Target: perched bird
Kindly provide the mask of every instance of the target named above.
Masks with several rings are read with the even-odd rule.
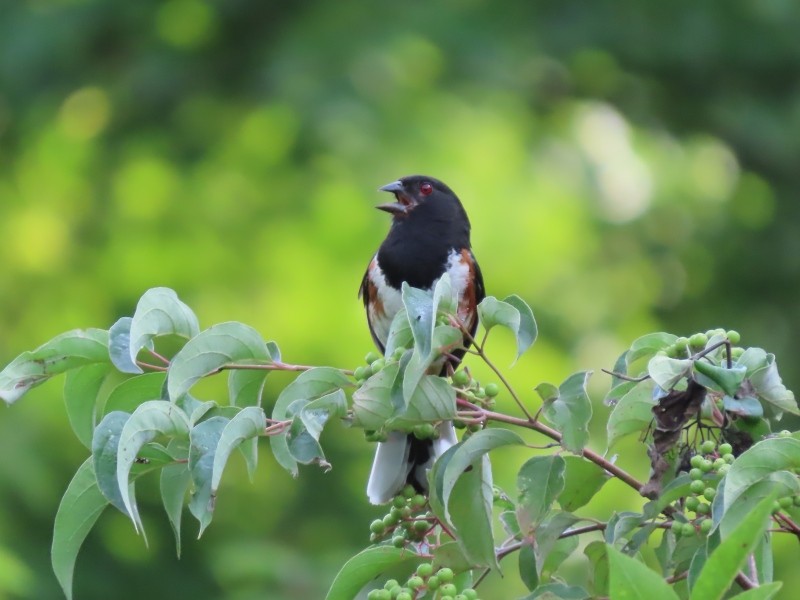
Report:
[[[454,290],[458,297],[458,317],[473,336],[478,324],[477,306],[485,295],[482,275],[470,246],[470,222],[456,194],[444,183],[431,177],[415,175],[402,178],[379,188],[394,195],[396,201],[376,206],[392,215],[392,223],[388,234],[370,263],[361,283],[359,294],[363,301],[372,338],[383,354],[393,318],[402,307],[401,288],[403,282],[416,288],[430,291],[444,273],[448,273]],[[452,422],[439,424],[439,439],[419,440],[414,435],[396,431],[390,433],[387,441],[378,444],[367,488],[368,499],[374,504],[386,503],[409,483],[421,492],[427,491],[427,472],[436,458],[457,442]],[[461,349],[454,352],[450,361],[443,366],[441,374],[456,368],[465,351]]]

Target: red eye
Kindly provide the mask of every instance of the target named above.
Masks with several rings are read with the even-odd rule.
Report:
[[[424,196],[430,195],[433,191],[433,187],[431,183],[428,182],[424,182],[420,184],[420,193]]]

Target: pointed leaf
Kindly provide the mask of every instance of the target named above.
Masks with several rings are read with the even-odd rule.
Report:
[[[610,448],[621,438],[629,434],[646,430],[653,419],[652,409],[657,404],[653,397],[654,382],[648,379],[638,383],[619,400],[612,410],[607,423],[608,447]]]
[[[133,319],[130,317],[122,317],[112,325],[109,331],[109,356],[112,363],[120,372],[130,374],[138,374],[143,373],[143,369],[136,363],[135,358],[131,358],[130,330]],[[152,350],[153,344],[149,340],[144,347]]]
[[[779,592],[782,587],[783,583],[779,581],[760,585],[759,587],[748,590],[731,597],[731,600],[769,600],[775,596]]]
[[[161,399],[162,389],[167,375],[161,371],[154,373],[147,373],[124,380],[112,389],[105,400],[104,404],[98,407],[98,417],[114,411],[120,411],[132,413],[139,405],[148,400]]]
[[[347,407],[346,396],[343,390],[339,389],[315,400],[308,402],[299,412],[299,416],[305,428],[311,436],[318,440],[325,425],[329,419],[333,417],[344,418],[347,413]]]
[[[189,428],[188,417],[176,406],[169,402],[161,400],[152,400],[141,404],[126,422],[121,432],[119,440],[119,449],[117,457],[117,481],[127,513],[131,516],[137,531],[140,529],[138,511],[135,500],[129,493],[128,480],[131,468],[141,447],[159,435],[178,437],[187,435]]]
[[[648,363],[648,373],[658,386],[665,390],[670,390],[682,379],[690,374],[694,361],[689,359],[677,359],[664,356],[654,356]]]
[[[557,499],[558,503],[564,510],[572,512],[587,504],[610,478],[609,474],[595,464],[581,457],[575,456],[564,456],[565,465],[564,476],[564,487]]]
[[[120,411],[113,411],[104,417],[95,430],[91,446],[93,466],[93,471],[97,480],[98,488],[107,500],[125,515],[130,516],[126,508],[117,478],[117,458],[119,447],[119,441],[122,430],[131,415]]]
[[[407,313],[414,341],[415,348],[422,357],[428,357],[431,352],[431,339],[435,320],[433,310],[433,300],[431,294],[422,290],[414,288],[403,282],[402,287],[402,301]]]
[[[553,511],[538,527],[535,533],[536,544],[534,548],[534,553],[536,558],[537,570],[540,576],[542,575],[545,563],[550,554],[564,532],[569,528],[581,520],[581,518],[567,512],[559,511]]]
[[[538,526],[547,515],[554,502],[564,489],[564,479],[565,461],[561,456],[555,455],[537,456],[530,459],[522,466],[517,477],[517,483],[520,494],[517,514],[520,526],[523,532],[531,532]]]
[[[395,409],[392,400],[392,389],[400,367],[396,364],[390,364],[366,380],[352,395],[352,403],[355,419],[358,425],[369,430],[379,430],[393,416]]]
[[[199,379],[216,371],[227,365],[242,362],[253,364],[258,362],[269,363],[271,359],[265,342],[255,329],[238,322],[227,322],[210,327],[189,340],[185,346],[174,356],[168,371],[168,386],[169,398],[174,401],[190,390]]]
[[[327,367],[318,367],[302,373],[279,394],[273,410],[272,419],[278,421],[288,420],[294,417],[295,413],[289,409],[296,400],[306,400],[310,401],[335,391],[352,385],[350,379],[339,370]],[[298,472],[297,462],[289,448],[289,440],[286,432],[279,435],[270,435],[270,443],[272,451],[278,463],[296,477]]]
[[[630,348],[624,356],[626,371],[638,360],[642,358],[651,359],[659,350],[664,350],[675,342],[678,338],[673,334],[662,332],[657,332],[644,335],[638,338],[632,343]],[[615,366],[615,372],[618,368]]]
[[[712,364],[701,360],[694,361],[695,376],[695,380],[700,384],[708,388],[715,389],[724,393],[732,396],[736,394],[744,379],[747,369],[743,366],[734,366],[730,369]]]
[[[778,411],[779,416],[784,412],[796,415],[800,414],[796,400],[792,391],[788,390],[780,377],[774,355],[768,353],[767,358],[768,363],[767,366],[757,370],[751,374],[749,379],[755,390],[759,398],[775,407]]]
[[[478,305],[479,318],[482,325],[487,332],[496,325],[501,325],[511,330],[515,334],[517,345],[517,359],[534,343],[538,333],[536,323],[530,308],[523,300],[515,295],[511,295],[501,302],[492,296],[488,296]]]
[[[455,531],[457,540],[467,560],[472,564],[499,569],[495,553],[492,525],[492,504],[493,492],[491,468],[488,455],[484,454],[471,470],[462,474],[453,488],[448,505],[449,522]]]
[[[228,389],[230,404],[234,406],[261,406],[263,388],[265,384],[267,375],[269,371],[261,370],[235,369],[231,371],[228,377]]]
[[[412,348],[414,339],[411,328],[405,308],[401,308],[397,313],[393,319],[390,328],[385,349],[385,355],[390,356],[395,352],[397,348]]]
[[[800,468],[800,440],[792,438],[771,438],[758,443],[739,456],[731,466],[724,480],[724,507],[726,511],[739,500],[740,496],[750,487],[758,482],[767,478],[777,471],[787,471]]]
[[[595,597],[608,596],[609,572],[608,556],[606,550],[606,543],[596,540],[587,545],[583,551],[589,560],[591,567],[589,571],[590,581],[590,588]]]
[[[367,549],[352,557],[342,568],[336,576],[326,596],[326,600],[353,600],[365,586],[387,571],[394,568],[401,568],[410,572],[426,560],[408,549],[400,549],[388,546],[376,546]]]
[[[75,330],[59,335],[33,351],[28,351],[19,355],[0,372],[0,396],[7,404],[13,404],[29,390],[54,376],[87,364],[108,362],[108,331],[99,329],[88,329],[84,330]]]
[[[567,450],[576,454],[581,454],[589,439],[588,425],[592,415],[592,406],[586,390],[588,379],[591,375],[591,371],[583,371],[574,374],[569,377],[559,386],[558,397],[544,402],[543,407],[543,413],[545,417],[562,435],[561,445]]]
[[[194,487],[189,504],[190,511],[200,523],[198,538],[202,536],[205,529],[211,522],[215,505],[215,494],[212,490],[212,480],[216,453],[223,430],[230,421],[226,418],[221,416],[215,416],[194,426],[190,432],[190,446],[188,467],[190,471]]]
[[[709,555],[701,572],[693,588],[690,596],[692,600],[717,600],[723,597],[735,578],[739,570],[749,554],[767,529],[773,505],[775,494],[763,499],[749,514],[747,514],[725,540]]]
[[[100,390],[109,373],[109,365],[102,363],[97,363],[84,366],[67,373],[64,389],[64,399],[70,424],[79,441],[87,448],[91,449],[95,415],[95,407]]]
[[[213,467],[211,481],[211,495],[216,494],[223,471],[231,452],[246,440],[257,437],[263,433],[266,427],[266,416],[261,408],[251,406],[243,409],[227,423],[221,433],[213,458]]]
[[[189,449],[187,440],[172,439],[167,449],[174,456],[187,462],[178,462],[164,466],[160,475],[160,491],[163,505],[175,537],[177,555],[180,559],[181,551],[181,521],[184,504],[189,487],[192,481],[191,472],[188,465]]]
[[[456,416],[456,397],[455,390],[444,378],[433,375],[424,375],[419,382],[409,400],[405,411],[388,421],[386,425],[396,428],[427,422],[451,420]]]
[[[159,287],[148,290],[139,300],[129,328],[129,336],[130,340],[129,355],[130,361],[135,364],[137,356],[140,350],[150,345],[156,336],[171,334],[191,339],[199,333],[199,326],[197,318],[191,309],[179,299],[176,293],[168,288]]]
[[[678,596],[664,580],[661,576],[639,561],[623,554],[612,546],[608,545],[606,550],[608,554],[610,583],[609,587],[610,597],[616,600],[638,600],[642,598],[648,598],[648,600],[678,600]]]
[[[52,568],[67,599],[72,600],[72,587],[75,564],[80,547],[102,512],[108,506],[108,502],[99,490],[92,466],[92,461],[89,457],[76,472],[61,500],[55,519],[51,556]]]

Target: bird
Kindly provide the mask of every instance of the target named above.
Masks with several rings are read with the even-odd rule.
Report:
[[[393,215],[389,232],[372,258],[361,282],[359,295],[363,302],[372,339],[380,352],[384,354],[392,320],[403,306],[401,291],[403,283],[424,290],[431,290],[445,273],[449,274],[451,285],[458,298],[457,316],[470,336],[465,336],[463,348],[454,349],[437,374],[444,375],[455,370],[474,336],[478,323],[478,305],[485,296],[483,276],[471,248],[470,238],[471,224],[459,198],[444,182],[429,176],[410,175],[382,186],[379,190],[393,194],[395,200],[375,207]],[[410,483],[418,493],[427,493],[427,472],[438,457],[458,441],[451,421],[438,424],[438,439],[420,440],[412,434],[396,431],[389,432],[387,440],[378,443],[367,487],[367,496],[372,504],[386,504]]]

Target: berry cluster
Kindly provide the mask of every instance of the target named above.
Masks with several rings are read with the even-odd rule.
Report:
[[[466,588],[459,591],[454,581],[455,574],[450,568],[444,567],[435,572],[431,563],[422,563],[417,568],[415,572],[402,586],[397,580],[391,579],[386,582],[383,588],[370,591],[367,596],[368,600],[413,600],[427,593],[433,592],[432,598],[439,600],[478,600],[477,592],[471,588]]]
[[[354,370],[353,375],[360,386],[366,379],[382,370],[386,365],[398,362],[408,348],[398,347],[391,356],[385,357],[374,351],[369,352],[365,357],[366,365],[361,365]]]
[[[726,339],[734,346],[740,342],[740,336],[739,332],[732,330],[726,331],[721,328],[696,333],[688,337],[680,337],[676,339],[674,343],[657,353],[672,358],[689,358],[694,354],[704,349],[708,345],[709,340],[716,337],[720,341]],[[739,358],[744,352],[744,348],[738,347],[731,347],[731,359],[734,360]]]
[[[711,504],[717,493],[717,487],[721,478],[729,469],[735,458],[730,444],[724,443],[719,445],[713,440],[706,440],[700,446],[699,453],[693,456],[690,461],[691,468],[689,475],[692,480],[690,487],[692,494],[685,499],[684,504],[686,510],[695,513],[695,517],[692,521],[683,523],[678,521],[673,521],[672,528],[676,535],[691,536],[698,532],[705,535],[711,530],[713,523],[710,517],[711,511]]]
[[[495,402],[494,398],[498,395],[500,390],[498,384],[494,383],[488,383],[485,387],[480,385],[478,381],[472,378],[470,374],[465,368],[454,373],[452,377],[452,382],[462,396],[468,400],[485,407],[490,408],[494,406]]]
[[[406,485],[400,494],[394,497],[390,510],[383,518],[374,520],[370,525],[370,542],[376,543],[386,539],[391,539],[391,544],[398,548],[403,548],[408,541],[420,541],[431,531],[435,524],[435,518],[432,513],[427,510],[427,499],[422,495],[417,493],[412,485]]]

